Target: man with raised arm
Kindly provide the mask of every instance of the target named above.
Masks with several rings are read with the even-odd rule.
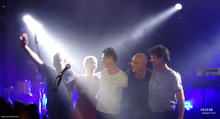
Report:
[[[73,119],[73,89],[74,81],[76,77],[76,75],[72,70],[67,70],[64,74],[63,73],[62,80],[58,89],[57,93],[48,113],[49,115],[49,119]],[[21,44],[26,53],[31,59],[38,67],[41,72],[45,75],[47,86],[47,108],[48,108],[51,98],[53,94],[54,84],[56,78],[59,72],[61,72],[65,67],[66,59],[60,53],[56,53],[53,58],[53,62],[54,68],[51,67],[45,64],[39,57],[36,53],[32,51],[28,44],[29,39],[27,34],[25,33],[24,32],[20,38]]]

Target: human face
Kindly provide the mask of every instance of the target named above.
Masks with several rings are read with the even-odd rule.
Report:
[[[144,69],[145,71],[146,64],[143,60],[142,56],[141,58],[140,55],[136,55],[132,58],[131,65],[133,70],[131,70],[135,73],[139,73],[143,71]]]
[[[110,61],[110,58],[107,58],[107,57],[103,52],[102,57],[102,62],[103,62],[105,66],[109,66],[108,65]]]
[[[53,63],[53,64],[57,71],[60,72],[64,66],[65,64],[65,60],[59,55],[55,57],[54,56]]]
[[[86,61],[86,65],[85,66],[86,70],[91,70],[95,71],[97,67],[97,62],[95,62],[95,60],[91,58]]]
[[[152,63],[154,68],[158,68],[162,65],[164,61],[163,62],[163,57],[159,58],[157,57],[155,53],[154,52],[151,56],[150,62]]]

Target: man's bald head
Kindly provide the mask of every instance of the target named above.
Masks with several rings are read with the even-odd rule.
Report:
[[[132,64],[131,65],[133,69],[133,72],[136,73],[143,73],[145,70],[147,63],[147,58],[145,54],[141,53],[137,53],[137,54],[133,56],[132,61],[128,64]]]
[[[146,63],[147,65],[148,60],[146,55],[143,53],[136,53],[138,54],[134,55],[132,59],[137,58],[142,62],[140,63]]]
[[[57,71],[60,72],[65,66],[66,59],[64,57],[61,53],[56,53],[53,58],[53,64]]]

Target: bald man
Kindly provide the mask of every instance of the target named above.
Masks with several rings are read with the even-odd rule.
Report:
[[[62,79],[62,80],[58,89],[57,93],[48,113],[49,113],[49,118],[52,119],[73,119],[73,84],[76,77],[76,75],[72,70],[68,70],[63,74]],[[54,84],[56,78],[59,72],[61,72],[65,67],[66,60],[60,53],[56,53],[53,58],[53,62],[54,68],[51,67],[45,64],[34,51],[32,51],[30,47],[28,45],[29,39],[27,34],[25,32],[20,38],[21,44],[26,53],[38,67],[39,69],[44,75],[46,79],[47,87],[47,109],[48,107],[50,102],[53,94]]]
[[[147,62],[147,58],[145,54],[141,53],[137,53],[137,54],[133,56],[132,61],[128,64],[132,66],[126,72],[128,76],[128,87],[124,90],[123,99],[124,97],[123,101],[127,101],[126,103],[125,110],[122,110],[128,114],[125,118],[134,119],[146,119],[149,117],[148,111],[149,113],[148,104],[148,98],[149,86],[149,82],[151,74],[150,70],[146,68]]]

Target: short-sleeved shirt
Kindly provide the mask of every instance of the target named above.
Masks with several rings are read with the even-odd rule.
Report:
[[[127,83],[128,79],[127,75],[122,71],[120,69],[119,72],[117,74],[111,75],[106,71],[109,69],[105,68],[103,69],[102,69],[100,73],[100,77],[99,81],[100,87],[98,96],[97,109],[99,111],[109,114],[119,114],[120,112],[120,103],[122,96],[122,92],[124,87],[127,87]]]
[[[148,104],[149,108],[152,112],[160,112],[171,111],[175,109],[175,105],[177,102],[177,100],[175,92],[183,88],[182,85],[181,78],[180,74],[171,69],[171,70],[165,73],[160,73],[155,67],[152,71],[152,74],[150,79],[149,88],[149,100]]]

